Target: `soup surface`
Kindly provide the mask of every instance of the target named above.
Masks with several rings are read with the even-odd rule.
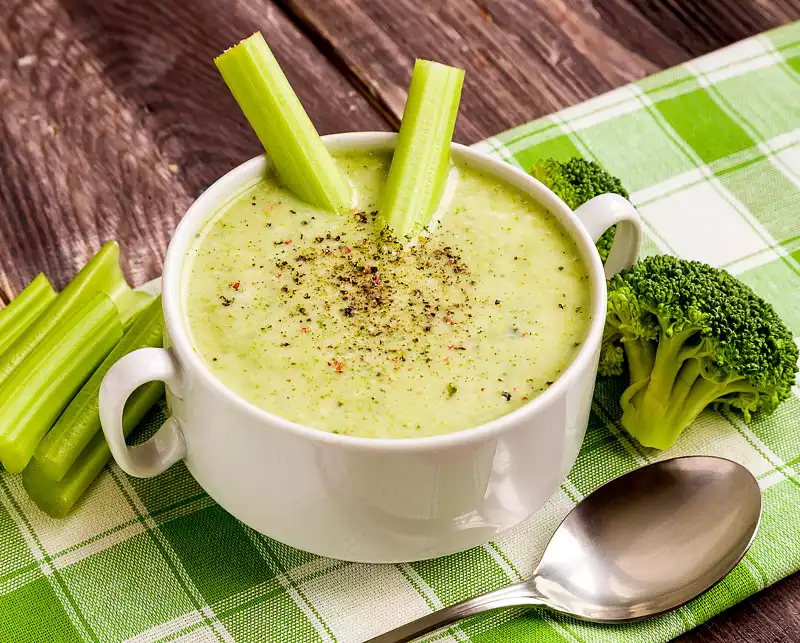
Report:
[[[338,156],[337,162],[356,187],[358,207],[349,217],[316,210],[267,178],[226,204],[194,240],[184,271],[185,308],[194,348],[222,383],[254,404],[284,418],[325,431],[356,436],[398,438],[432,436],[474,427],[504,415],[540,395],[569,365],[586,334],[590,319],[590,281],[573,240],[550,213],[513,188],[467,167],[458,167],[454,190],[432,235],[405,246],[377,233],[374,221],[390,159],[389,155]]]

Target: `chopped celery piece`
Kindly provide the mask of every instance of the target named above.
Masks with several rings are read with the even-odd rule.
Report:
[[[39,343],[0,388],[0,461],[10,473],[19,473],[25,468],[39,443],[80,388],[122,337],[123,331],[116,307],[111,299],[103,293],[96,293],[91,300],[76,313],[63,321]]]
[[[101,428],[98,406],[99,391],[103,379],[109,368],[125,355],[140,348],[161,346],[163,342],[163,317],[160,296],[153,300],[118,344],[111,352],[78,393],[50,431],[39,444],[34,454],[34,458],[42,475],[55,481],[61,480],[83,451]]]
[[[258,136],[281,181],[298,197],[319,208],[336,212],[347,211],[353,204],[353,189],[337,167],[261,34],[257,32],[217,57],[215,63],[243,112]]]
[[[119,266],[119,245],[115,242],[108,242],[100,250],[58,295],[38,318],[18,339],[14,344],[0,356],[0,387],[6,381],[29,354],[44,341],[51,331],[79,310],[100,291],[115,300],[130,290]]]
[[[38,318],[43,311],[56,297],[56,293],[44,274],[39,274],[23,291],[0,312],[0,355]]]
[[[463,70],[424,60],[417,60],[413,70],[409,92],[397,141],[385,187],[378,224],[387,228],[399,239],[412,238],[422,232],[435,213],[441,199],[450,165],[450,149],[464,76]]]
[[[115,302],[125,331],[129,330],[136,322],[146,309],[147,310],[154,300],[154,295],[141,291],[130,290],[117,298]]]
[[[99,431],[92,439],[60,481],[53,481],[43,471],[42,465],[35,459],[30,462],[23,472],[22,477],[23,486],[30,497],[44,512],[55,518],[61,518],[67,515],[74,505],[110,460],[111,454],[103,433]],[[129,397],[123,416],[123,432],[127,437],[139,423],[150,408],[164,395],[164,385],[160,382],[149,382],[138,389]]]

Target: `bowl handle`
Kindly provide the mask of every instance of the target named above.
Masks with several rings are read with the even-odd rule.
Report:
[[[596,242],[612,225],[617,225],[613,245],[605,264],[605,276],[609,278],[621,271],[632,266],[638,258],[643,240],[643,223],[635,207],[625,198],[617,194],[609,193],[594,197],[576,210],[575,214],[587,230],[591,238]]]
[[[115,460],[128,475],[145,478],[158,475],[185,456],[186,451],[184,439],[179,425],[174,418],[168,418],[155,434],[143,444],[131,448],[126,445],[122,422],[125,403],[130,394],[143,384],[153,381],[163,381],[173,394],[179,395],[182,382],[180,367],[171,350],[148,347],[131,352],[116,362],[104,377],[99,394],[99,413],[104,434]]]

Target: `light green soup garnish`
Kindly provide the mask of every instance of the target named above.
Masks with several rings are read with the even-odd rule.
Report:
[[[194,240],[185,269],[185,308],[195,349],[223,384],[259,407],[290,420],[325,431],[357,436],[397,438],[431,436],[467,429],[503,416],[538,396],[567,368],[587,332],[590,319],[590,280],[572,239],[554,217],[519,191],[466,167],[460,167],[455,193],[434,233],[406,248],[376,234],[373,222],[389,162],[388,155],[342,156],[337,161],[358,190],[358,210],[346,218],[311,208],[268,177],[226,205]]]

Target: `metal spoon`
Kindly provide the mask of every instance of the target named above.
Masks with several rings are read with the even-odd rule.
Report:
[[[761,517],[761,494],[756,480],[743,466],[719,457],[689,456],[659,462],[628,473],[599,488],[574,508],[554,533],[531,579],[434,612],[365,643],[404,643],[465,618],[496,609],[525,606],[546,607],[584,620],[606,623],[630,621],[656,615],[687,603],[719,581],[742,559],[753,539]]]

